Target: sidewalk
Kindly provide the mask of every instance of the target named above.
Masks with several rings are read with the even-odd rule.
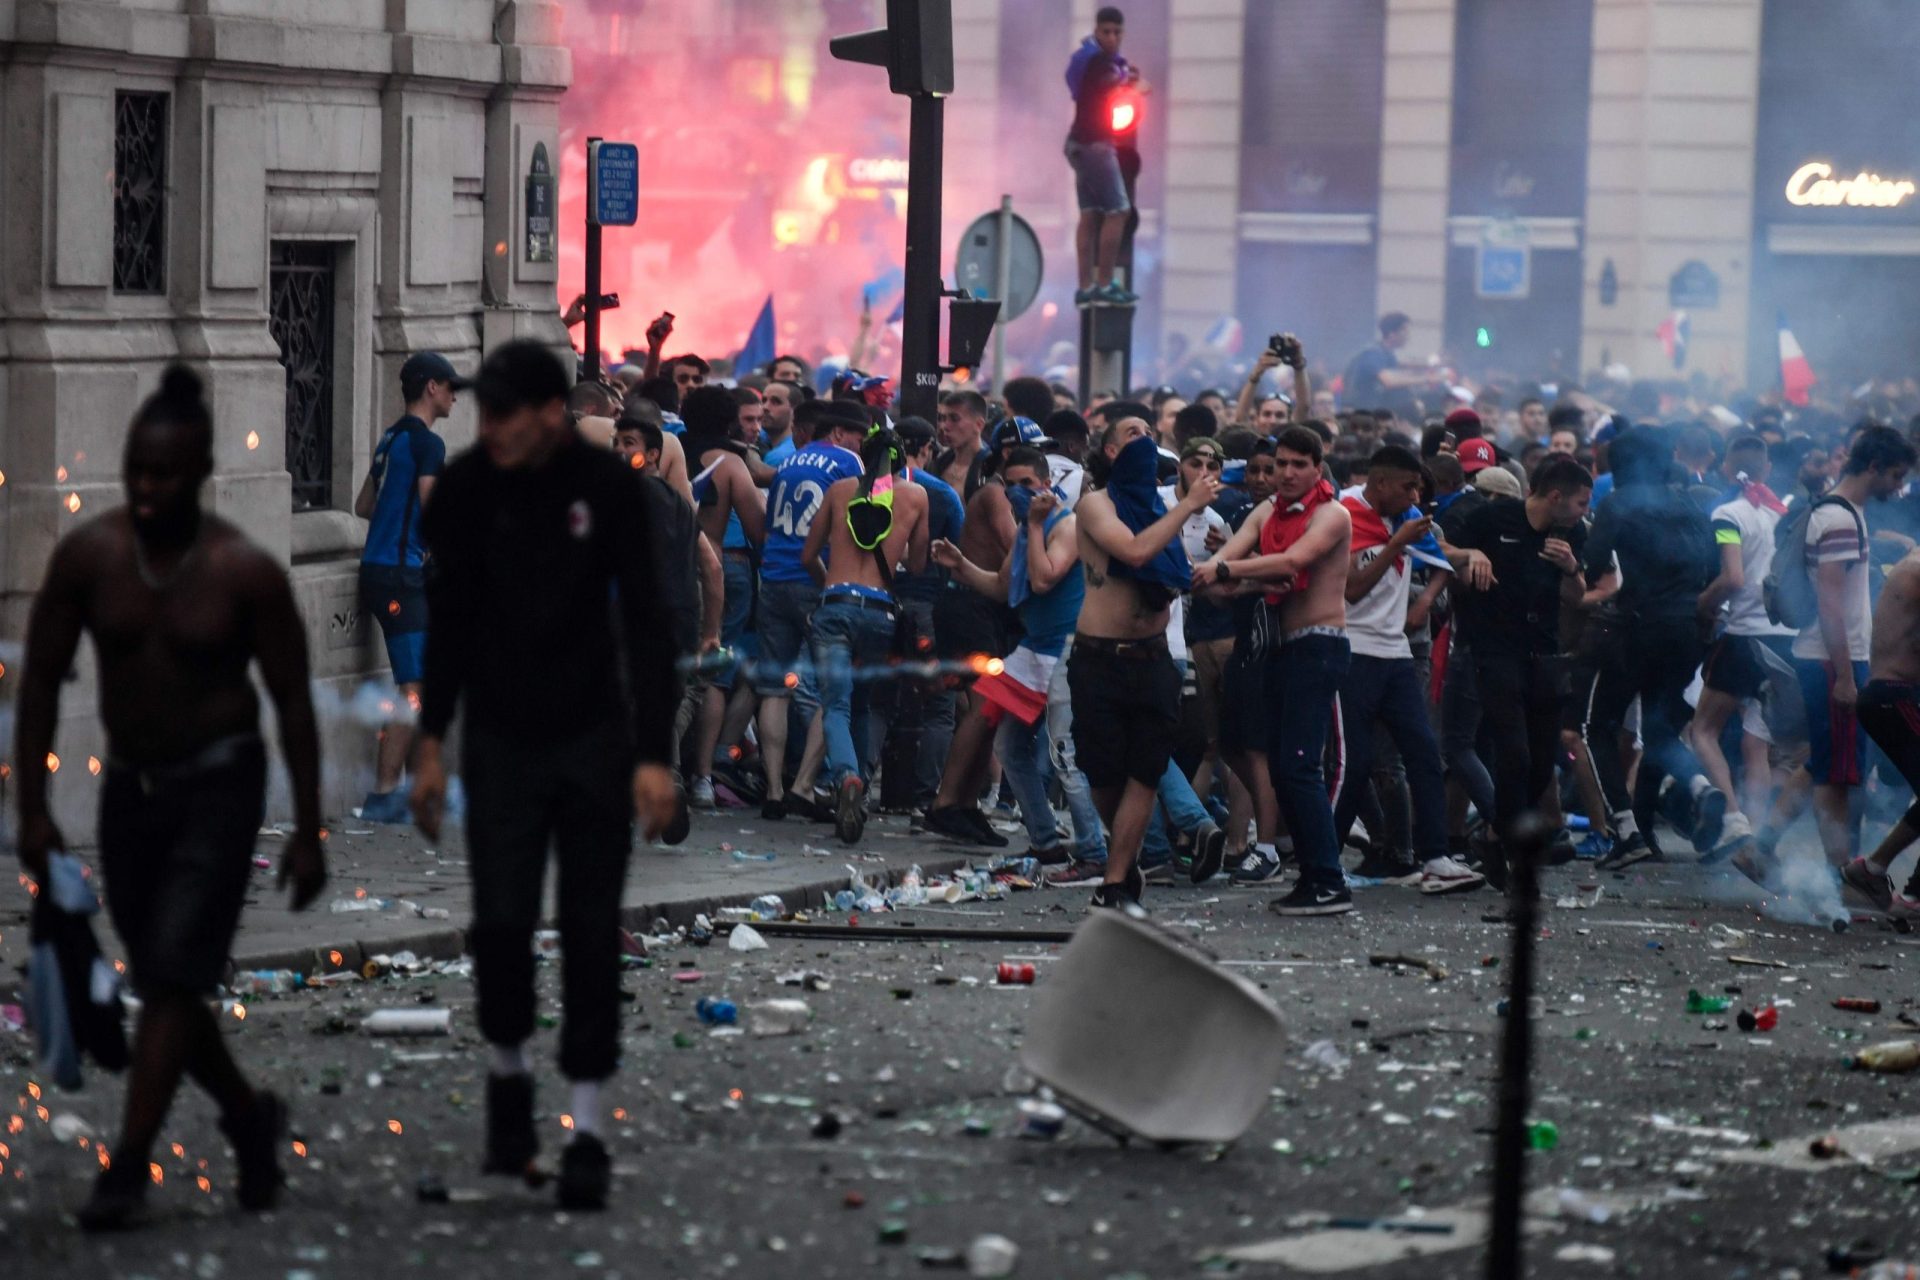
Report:
[[[330,880],[318,901],[303,914],[288,910],[285,892],[274,887],[281,839],[263,835],[255,849],[275,866],[258,870],[234,947],[234,964],[241,969],[287,968],[307,972],[359,967],[364,956],[410,950],[423,957],[450,958],[462,954],[471,904],[464,831],[447,830],[436,850],[413,828],[371,825],[348,817],[330,827],[327,845]],[[854,864],[869,881],[893,883],[916,863],[926,875],[953,870],[991,851],[966,849],[925,834],[908,835],[906,817],[872,817],[860,846],[842,845],[828,826],[793,820],[766,822],[748,810],[695,813],[692,832],[682,846],[636,848],[629,865],[621,919],[629,929],[646,930],[660,917],[677,926],[724,905],[744,905],[761,894],[778,893],[790,910],[817,906],[848,883],[847,864]],[[0,992],[12,985],[28,955],[26,894],[14,888],[0,911]],[[364,897],[403,900],[433,912],[427,919],[404,906],[378,911],[335,912],[329,908],[336,899],[353,899],[364,889]],[[119,949],[103,913],[100,922],[103,948],[112,956]],[[542,911],[543,922],[553,919],[551,874]],[[773,861],[738,859],[734,853],[775,856]],[[93,851],[82,848],[80,856],[92,865]]]

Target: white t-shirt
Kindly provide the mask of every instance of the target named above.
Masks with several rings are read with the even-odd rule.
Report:
[[[1848,564],[1843,606],[1850,660],[1857,662],[1868,661],[1871,649],[1871,619],[1868,548],[1859,536],[1865,520],[1857,519],[1853,508],[1841,501],[1819,506],[1810,515],[1806,540],[1808,572],[1817,579],[1820,564]],[[1817,617],[1811,625],[1801,630],[1791,649],[1796,659],[1830,660]]]
[[[1765,607],[1763,585],[1773,560],[1775,532],[1782,516],[1739,495],[1714,509],[1711,515],[1717,546],[1736,545],[1740,550],[1744,584],[1727,602],[1727,634],[1739,636],[1795,636],[1795,630],[1770,622]]]
[[[1064,506],[1070,510],[1074,508],[1083,490],[1085,474],[1083,465],[1062,455],[1050,454],[1048,460],[1050,485],[1061,493]]]
[[[1412,558],[1403,551],[1396,555],[1397,563],[1386,571],[1368,594],[1346,605],[1346,631],[1352,653],[1379,659],[1412,659],[1412,649],[1406,633],[1406,620],[1410,602],[1410,581],[1413,565]],[[1372,565],[1386,550],[1386,546],[1376,546],[1357,553],[1354,562],[1355,570]],[[1362,502],[1365,498],[1355,490],[1348,490],[1342,497],[1353,497]]]
[[[1207,507],[1189,515],[1182,525],[1179,537],[1190,562],[1196,564],[1211,558],[1214,553],[1206,548],[1208,531],[1217,529],[1224,538],[1231,532],[1230,526],[1218,513]],[[1190,655],[1184,633],[1187,593],[1179,593],[1172,600],[1167,635],[1170,653],[1176,662],[1185,662]],[[1179,502],[1176,485],[1159,486],[1158,491],[1164,505],[1171,511]]]

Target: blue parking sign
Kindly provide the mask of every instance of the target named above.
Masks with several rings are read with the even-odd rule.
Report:
[[[632,226],[637,219],[638,177],[638,153],[635,144],[599,141],[590,143],[588,161],[589,201],[589,219],[593,225]]]
[[[1528,298],[1530,286],[1530,238],[1523,224],[1507,220],[1492,220],[1486,226],[1476,254],[1476,296],[1485,299],[1523,299]]]

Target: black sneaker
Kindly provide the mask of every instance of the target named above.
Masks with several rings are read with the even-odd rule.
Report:
[[[1136,866],[1131,874],[1139,874],[1142,885],[1170,886],[1175,883],[1175,867],[1171,860],[1143,868]]]
[[[234,1148],[239,1173],[237,1199],[243,1209],[259,1211],[273,1207],[285,1178],[278,1164],[278,1146],[287,1132],[288,1113],[284,1102],[271,1092],[255,1092],[253,1106],[246,1114],[223,1117],[218,1125]]]
[[[763,802],[761,809],[761,816],[763,820],[772,821],[783,821],[787,814],[787,806],[785,797],[771,798]]]
[[[1122,885],[1102,883],[1096,886],[1089,904],[1092,909],[1121,910],[1131,907],[1138,910],[1138,901],[1128,897]]]
[[[1140,905],[1147,882],[1146,875],[1136,860],[1128,869],[1122,883],[1124,893],[1135,906]]]
[[[865,801],[865,785],[859,777],[851,775],[844,779],[836,790],[835,833],[846,844],[856,844],[860,839],[866,823]]]
[[[1696,849],[1704,853],[1713,851],[1720,842],[1729,806],[1728,797],[1716,788],[1709,787],[1700,794],[1695,803],[1695,822],[1691,835],[1691,841]]]
[[[1006,847],[1010,842],[994,829],[987,815],[977,807],[969,807],[961,809],[961,817],[974,833],[976,842],[986,847]]]
[[[1344,884],[1336,886],[1312,886],[1304,880],[1294,886],[1293,891],[1270,902],[1270,909],[1283,916],[1324,916],[1342,914],[1352,911],[1352,896]]]
[[[563,1151],[558,1181],[558,1199],[563,1209],[601,1210],[606,1208],[610,1191],[612,1172],[610,1156],[601,1140],[596,1135],[579,1133]]]
[[[1040,865],[1044,867],[1061,866],[1073,861],[1070,847],[1064,844],[1060,844],[1043,848],[1030,847],[1023,856],[1032,858]]]
[[[1099,862],[1077,859],[1042,875],[1042,883],[1050,888],[1081,887],[1100,884],[1104,880],[1106,865],[1105,860]]]
[[[487,1084],[487,1151],[481,1172],[516,1177],[527,1177],[538,1148],[533,1118],[534,1084],[530,1074],[516,1074],[511,1076],[490,1075]]]
[[[1618,871],[1648,860],[1656,856],[1656,851],[1643,834],[1637,832],[1632,835],[1618,838],[1609,852],[1595,863],[1596,869],[1604,871]]]
[[[909,820],[908,831],[910,835],[923,833],[927,830],[926,823],[926,816],[927,810],[923,808],[915,808]]]
[[[967,821],[964,810],[958,806],[931,808],[926,812],[923,825],[925,830],[950,841],[965,844],[976,845],[981,843],[978,831]]]
[[[1561,828],[1543,853],[1543,864],[1550,866],[1562,866],[1576,860],[1579,854],[1569,829]]]
[[[77,1213],[78,1223],[84,1232],[100,1232],[126,1229],[140,1225],[145,1218],[146,1188],[149,1180],[148,1171],[141,1163],[121,1162],[103,1170],[95,1181],[89,1200]]]
[[[1189,869],[1190,882],[1197,885],[1209,880],[1221,870],[1224,860],[1227,837],[1226,832],[1212,821],[1202,823],[1195,835],[1192,864]]]
[[[1230,876],[1230,884],[1237,886],[1256,885],[1271,881],[1281,874],[1282,864],[1278,857],[1268,857],[1256,849],[1249,849],[1241,864],[1233,870]]]
[[[1353,873],[1358,877],[1380,880],[1385,883],[1399,885],[1409,885],[1418,883],[1421,873],[1420,868],[1395,856],[1387,854],[1376,848],[1370,850],[1364,855]]]
[[[690,808],[684,787],[676,786],[674,814],[661,833],[661,840],[666,845],[675,846],[684,842],[690,832]]]

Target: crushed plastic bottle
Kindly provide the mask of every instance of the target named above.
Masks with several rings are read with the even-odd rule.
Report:
[[[423,1035],[450,1035],[450,1008],[435,1008],[390,1008],[377,1010],[363,1021],[362,1026],[369,1035],[384,1036]]]
[[[1849,1059],[1849,1064],[1853,1069],[1881,1073],[1905,1073],[1920,1067],[1920,1041],[1905,1040],[1885,1042],[1866,1047]]]
[[[790,914],[782,898],[776,894],[769,893],[755,897],[749,905],[749,909],[753,914],[753,918],[762,921],[775,921],[784,919]]]
[[[982,1234],[971,1243],[966,1252],[966,1264],[969,1275],[973,1277],[996,1278],[1011,1276],[1015,1268],[1019,1253],[1018,1245],[1006,1237],[995,1234]]]
[[[774,863],[777,859],[777,854],[770,852],[763,854],[752,854],[736,849],[731,851],[732,861],[746,863]]]
[[[343,913],[385,911],[393,909],[397,905],[394,899],[369,896],[337,897],[330,905],[329,910],[333,913]]]
[[[909,869],[898,885],[887,891],[884,897],[886,904],[897,907],[923,906],[929,898],[920,867],[916,864]]]
[[[234,995],[254,995],[287,993],[304,986],[304,978],[300,973],[288,969],[243,971],[235,974],[228,988]]]
[[[768,1037],[797,1034],[805,1030],[811,1019],[811,1010],[805,1001],[794,999],[772,999],[754,1002],[748,1006],[748,1029],[752,1035]]]
[[[1727,997],[1705,997],[1695,989],[1690,989],[1687,994],[1685,1011],[1689,1014],[1704,1014],[1726,1012],[1731,1006],[1731,999]]]
[[[1563,1187],[1558,1189],[1556,1198],[1559,1212],[1561,1216],[1596,1225],[1608,1222],[1615,1215],[1613,1206],[1578,1188]]]

